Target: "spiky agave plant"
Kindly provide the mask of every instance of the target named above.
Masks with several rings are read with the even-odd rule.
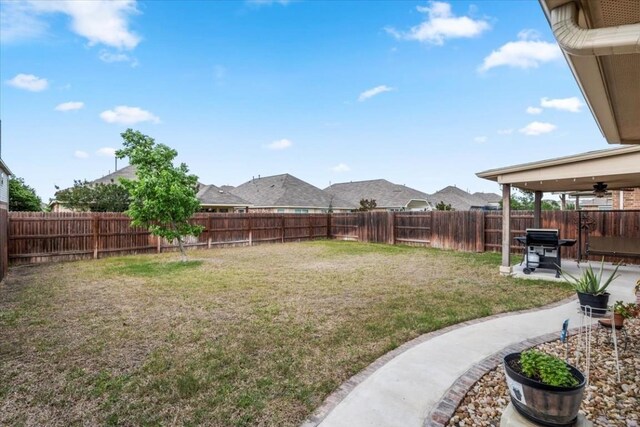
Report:
[[[604,263],[604,256],[601,262],[600,268],[598,273],[596,273],[590,263],[587,268],[580,277],[576,277],[565,271],[561,270],[561,274],[566,281],[572,285],[577,292],[594,295],[601,295],[605,293],[607,288],[614,280],[620,276],[617,272],[620,265],[617,265],[611,275],[603,283]]]

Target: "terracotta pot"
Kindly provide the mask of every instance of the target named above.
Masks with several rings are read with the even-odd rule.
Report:
[[[614,317],[614,324],[616,329],[619,329],[623,327],[625,318],[620,314],[615,312]],[[598,322],[603,326],[610,328],[611,326],[611,319],[612,318],[608,317],[604,319],[600,319]]]

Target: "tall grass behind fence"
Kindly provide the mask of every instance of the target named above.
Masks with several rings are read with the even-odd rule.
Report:
[[[324,238],[330,238],[389,244],[408,244],[463,251],[480,252],[501,250],[502,228],[502,212],[462,211],[448,212],[435,211],[431,212],[370,212],[323,214],[290,214],[268,213],[232,214],[198,213],[190,221],[203,227],[203,232],[197,237],[189,237],[184,246],[195,248],[209,248],[222,246],[288,242]],[[152,236],[146,229],[131,226],[130,218],[120,213],[32,213],[10,212],[8,216],[8,260],[13,264],[96,258],[114,254],[143,253],[157,253],[176,250],[177,244]],[[583,211],[582,225],[589,225],[588,234],[595,236],[622,236],[640,239],[640,211]],[[541,228],[558,228],[561,238],[579,239],[579,244],[562,249],[564,258],[577,258],[579,247],[584,254],[587,232],[578,233],[580,211],[543,211]],[[533,228],[533,212],[513,211],[511,219],[513,237],[524,235],[527,228]],[[606,257],[607,261],[639,262],[632,258]],[[522,251],[523,247],[512,240],[513,252]],[[0,228],[3,219],[0,215]]]

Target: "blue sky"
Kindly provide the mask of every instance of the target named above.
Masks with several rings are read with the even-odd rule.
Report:
[[[23,177],[47,201],[58,187],[72,186],[74,179],[94,179],[114,170],[113,150],[121,146],[120,132],[131,126],[178,150],[179,156],[204,183],[238,185],[254,176],[290,173],[321,188],[339,182],[383,178],[431,193],[451,184],[469,191],[498,191],[497,184],[474,177],[477,171],[607,147],[556,44],[537,1],[428,2],[424,1],[173,1],[71,2],[51,0],[1,2],[0,98],[3,159],[17,176]]]

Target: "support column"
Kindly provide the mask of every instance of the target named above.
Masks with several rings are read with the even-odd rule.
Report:
[[[503,184],[502,189],[503,202],[502,211],[502,263],[500,267],[500,275],[510,275],[512,271],[510,260],[511,238],[511,232],[510,219],[511,209],[510,204],[511,188],[510,184]]]
[[[564,211],[566,210],[566,194],[562,194],[560,195],[561,205],[561,210]]]
[[[543,194],[542,191],[535,191],[534,196],[534,228],[541,228],[541,206],[542,198]]]
[[[575,210],[578,211],[580,210],[580,196],[576,195],[575,200]]]

